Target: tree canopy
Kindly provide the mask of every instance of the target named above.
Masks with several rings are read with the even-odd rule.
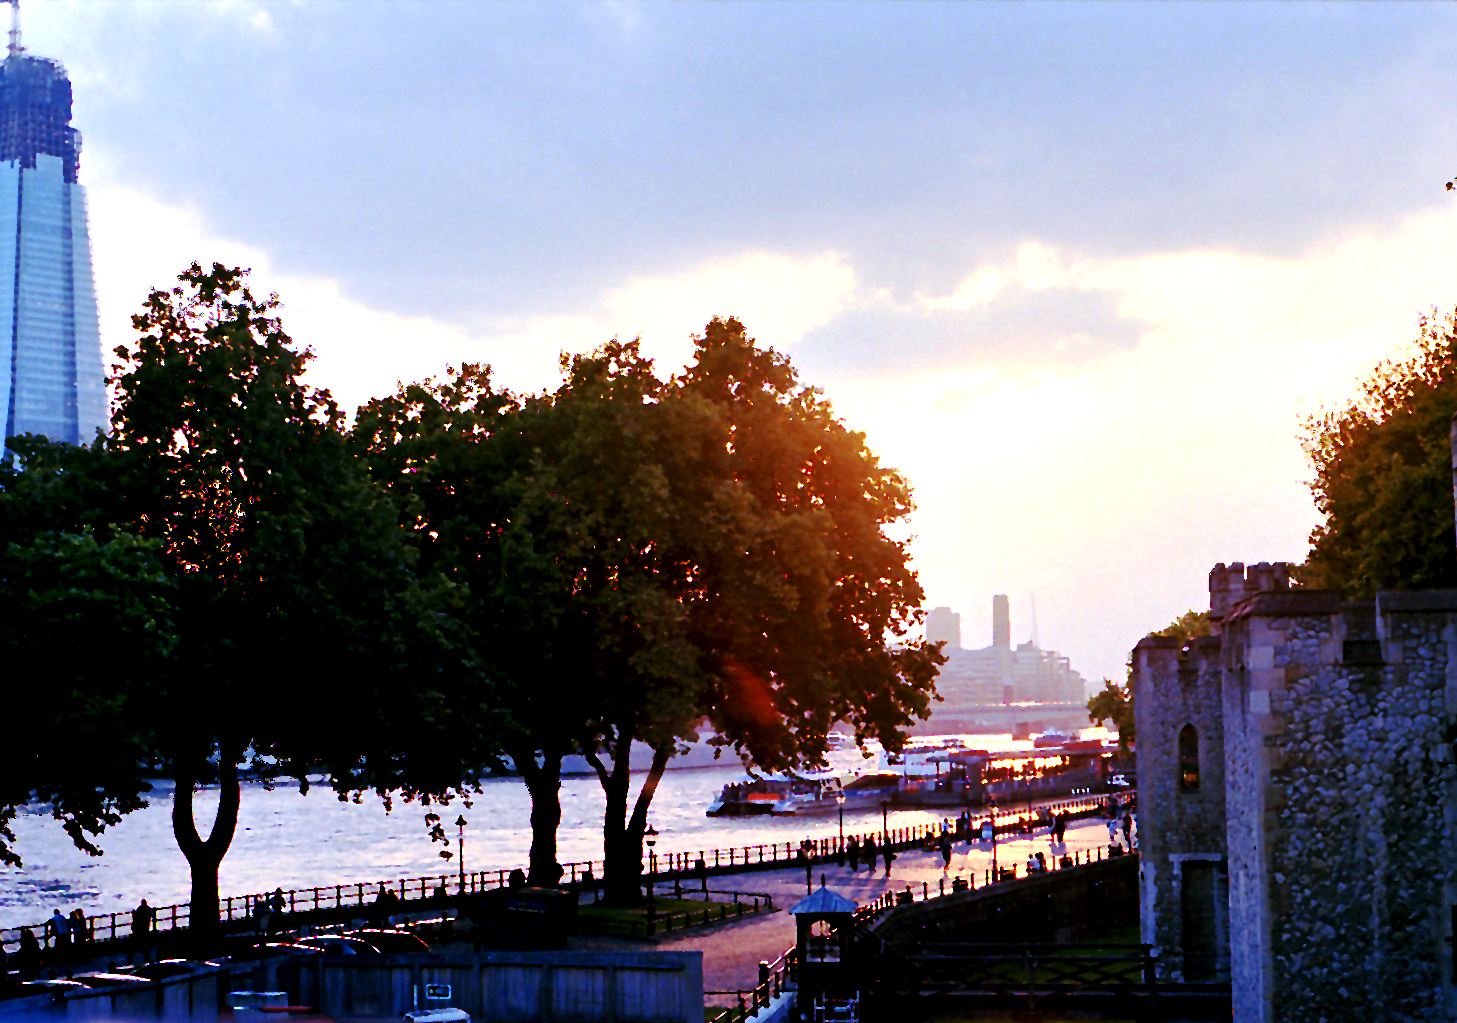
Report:
[[[580,751],[595,767],[607,798],[604,838],[613,897],[635,893],[648,810],[666,763],[707,723],[721,747],[764,770],[791,770],[822,763],[831,726],[843,721],[894,750],[933,697],[937,647],[907,638],[921,617],[922,592],[904,544],[886,531],[912,511],[909,484],[884,466],[778,352],[759,347],[736,319],[710,321],[683,373],[661,377],[634,340],[563,359],[560,388],[522,397],[493,386],[488,367],[467,365],[364,405],[350,428],[330,394],[302,381],[309,358],[282,330],[276,297],[255,298],[241,269],[192,265],[171,290],[154,290],[135,319],[136,344],[117,349],[113,433],[87,448],[16,438],[17,465],[1,468],[0,645],[88,629],[104,644],[66,663],[59,696],[34,709],[49,728],[94,741],[83,759],[29,737],[18,744],[23,773],[0,787],[0,857],[14,857],[8,825],[18,805],[40,795],[83,848],[121,814],[143,805],[149,771],[174,777],[173,830],[193,870],[192,926],[207,928],[216,907],[218,867],[234,835],[244,761],[268,777],[323,775],[341,799],[368,789],[430,801],[466,791],[483,771],[510,762],[532,790],[532,883],[555,884],[561,758]],[[193,821],[192,791],[204,781],[221,785],[220,812],[207,839]],[[653,766],[634,800],[628,759],[635,741],[653,750]]]
[[[1455,539],[1450,425],[1457,401],[1457,313],[1440,320],[1434,315],[1421,320],[1414,353],[1405,359],[1383,361],[1359,384],[1357,397],[1341,408],[1324,410],[1306,420],[1304,444],[1316,474],[1310,486],[1324,521],[1312,531],[1310,553],[1298,576],[1302,585],[1336,591],[1351,599],[1370,599],[1377,590],[1457,587],[1457,543]]]
[[[460,790],[493,750],[489,688],[472,674],[452,606],[458,598],[448,580],[421,577],[390,500],[373,484],[345,434],[343,418],[328,392],[306,387],[300,378],[310,354],[295,349],[274,313],[278,300],[254,298],[240,269],[192,265],[171,291],[154,291],[133,321],[139,336],[133,347],[117,349],[117,404],[110,438],[87,448],[20,440],[23,470],[6,477],[5,517],[27,541],[10,543],[5,581],[17,595],[26,581],[26,551],[52,545],[96,572],[109,565],[110,602],[83,616],[102,620],[112,604],[127,609],[114,628],[142,629],[132,619],[154,623],[147,647],[118,640],[106,660],[127,665],[133,653],[157,650],[145,678],[120,675],[109,721],[114,742],[90,748],[83,759],[100,789],[100,810],[70,828],[76,837],[141,804],[140,765],[162,766],[174,777],[173,831],[193,870],[192,926],[205,928],[216,913],[217,868],[233,837],[240,792],[237,771],[245,758],[267,776],[323,774],[341,797],[367,789],[430,798]],[[222,785],[221,807],[208,839],[201,838],[191,813],[194,786],[212,780]],[[68,606],[58,599],[31,609],[31,618]],[[43,792],[41,772],[14,786]]]
[[[446,565],[468,593],[464,604],[480,666],[511,717],[503,743],[533,792],[533,882],[553,883],[560,757],[579,750],[594,763],[606,793],[608,875],[619,895],[634,890],[648,808],[665,764],[707,719],[722,743],[765,769],[793,768],[822,758],[830,725],[843,719],[894,747],[904,725],[927,710],[938,655],[927,645],[896,643],[918,618],[921,592],[902,545],[882,531],[910,510],[909,489],[899,476],[879,466],[859,435],[844,429],[815,390],[801,386],[784,356],[757,347],[737,321],[714,320],[699,340],[694,363],[680,376],[662,379],[634,342],[615,341],[563,361],[564,381],[555,392],[519,398],[493,389],[487,371],[471,365],[362,408],[354,429],[376,479],[393,493],[424,561]],[[635,802],[629,798],[629,757],[634,741],[654,750],[654,763]]]
[[[157,695],[155,685],[178,641],[172,619],[174,589],[157,558],[156,544],[121,532],[101,540],[88,528],[75,533],[50,530],[28,532],[2,530],[11,539],[0,551],[0,656],[10,668],[6,710],[20,726],[7,729],[7,767],[0,785],[0,864],[21,866],[9,825],[19,806],[35,801],[46,805],[80,849],[99,855],[94,839],[123,815],[144,805],[148,774],[158,766],[149,718]],[[5,488],[17,474],[0,469],[0,519],[9,520]]]

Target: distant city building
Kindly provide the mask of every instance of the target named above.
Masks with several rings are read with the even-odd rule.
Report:
[[[994,595],[993,600],[993,639],[992,646],[1004,649],[1010,649],[1010,620],[1009,601],[1007,595]]]
[[[1083,703],[1086,699],[1084,678],[1070,666],[1070,659],[1054,651],[1042,650],[1030,641],[1011,649],[1009,604],[1005,594],[993,597],[993,645],[973,650],[948,647],[943,651],[949,658],[938,674],[937,689],[943,701],[933,707],[933,717],[951,718],[964,710],[979,706],[1019,703]],[[940,611],[955,619],[959,638],[959,615],[953,615],[948,608],[938,608],[928,616],[928,638],[932,618]]]
[[[32,433],[71,443],[89,443],[109,421],[92,266],[85,192],[76,179],[82,139],[71,125],[72,87],[63,67],[56,61],[26,55],[19,43],[18,26],[12,25],[8,56],[0,66],[0,339],[0,412],[4,417],[4,437]]]
[[[929,642],[945,642],[944,651],[959,650],[961,646],[960,633],[960,615],[951,611],[950,607],[936,607],[928,613],[926,623],[926,637]]]

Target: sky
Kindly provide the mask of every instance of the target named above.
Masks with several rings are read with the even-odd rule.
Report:
[[[317,355],[308,375],[349,407],[462,361],[489,361],[502,385],[529,391],[556,384],[558,354],[637,335],[667,373],[691,357],[691,338],[714,315],[738,315],[761,344],[779,349],[915,488],[917,509],[905,530],[928,602],[961,611],[964,645],[989,644],[991,595],[1011,595],[1014,640],[1038,637],[1091,679],[1120,678],[1131,645],[1189,608],[1207,608],[1207,573],[1215,562],[1303,561],[1316,515],[1300,440],[1303,418],[1343,399],[1379,360],[1403,353],[1423,313],[1457,306],[1457,198],[1443,187],[1457,167],[1457,8],[1433,4],[563,3],[23,0],[24,44],[64,63],[73,79],[105,347],[128,342],[130,313],[193,260],[251,266],[259,289],[279,293],[288,332]]]

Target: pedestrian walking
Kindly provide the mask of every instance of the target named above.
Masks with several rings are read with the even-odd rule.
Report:
[[[848,854],[852,873],[858,872],[860,853],[860,843],[858,838],[852,835],[848,843]]]
[[[882,841],[881,853],[885,868],[885,877],[889,878],[891,874],[891,866],[896,857],[893,851],[892,846],[889,840]]]
[[[1132,846],[1132,832],[1133,820],[1130,813],[1125,812],[1122,819],[1122,829],[1125,843],[1131,850]]]
[[[1108,841],[1110,846],[1117,844],[1118,840],[1119,822],[1115,817],[1107,821]]]
[[[952,839],[949,830],[942,833],[939,840],[939,848],[943,861],[943,871],[949,871],[949,866],[952,854]]]
[[[867,865],[867,869],[873,873],[876,864],[877,854],[876,843],[872,834],[866,838],[864,847],[865,851]]]
[[[1036,858],[1039,873],[1044,873],[1048,872],[1048,865],[1044,853],[1039,850],[1036,854]]]

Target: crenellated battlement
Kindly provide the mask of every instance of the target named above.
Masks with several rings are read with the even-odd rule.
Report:
[[[1239,602],[1260,593],[1289,591],[1290,586],[1290,564],[1285,562],[1263,562],[1247,567],[1241,562],[1235,562],[1228,565],[1219,562],[1211,571],[1209,577],[1210,608],[1211,616],[1216,620],[1224,618]]]

